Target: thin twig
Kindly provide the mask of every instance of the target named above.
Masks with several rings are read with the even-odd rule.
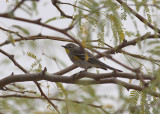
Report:
[[[6,91],[10,91],[18,93],[23,93],[21,94],[27,93],[31,93],[36,94],[36,92],[32,91],[19,91],[11,89],[7,87],[5,87]]]
[[[0,27],[1,30],[11,33],[16,34],[18,36],[23,40],[26,39],[24,37],[17,32],[15,32],[11,30],[10,30]]]
[[[31,96],[23,95],[13,94],[11,95],[0,95],[0,98],[7,98],[12,97],[23,98],[36,99],[40,99],[45,100],[45,98],[41,97]],[[97,105],[88,103],[81,101],[73,100],[69,100],[69,102],[71,102],[79,104],[85,104],[91,106],[95,108],[101,108],[104,106],[100,105]],[[65,100],[63,99],[51,97],[48,99],[53,100],[65,102]]]
[[[84,8],[82,8],[78,6],[68,3],[66,3],[58,1],[57,4],[64,4],[72,6],[86,11],[91,12],[93,11],[89,10],[88,10]]]
[[[135,16],[143,23],[146,25],[147,25],[153,30],[159,33],[160,35],[160,29],[150,23],[150,22],[140,15],[126,4],[126,3],[121,0],[115,0],[118,2],[125,8],[126,8]]]
[[[27,69],[26,71],[25,68],[24,68],[14,59],[14,55],[11,55],[1,49],[0,48],[0,53],[1,53],[8,57],[15,65],[16,66],[20,69],[25,73],[28,73]]]
[[[75,20],[73,17],[66,14],[65,14],[57,4],[58,0],[51,0],[53,5],[56,7],[62,16],[69,18],[73,20]]]
[[[26,0],[21,0],[14,8],[10,13],[12,13],[13,14],[25,1]]]
[[[0,18],[1,17],[12,19],[21,21],[26,22],[27,22],[38,25],[48,28],[52,30],[54,30],[63,34],[67,36],[71,39],[76,43],[83,49],[83,46],[80,41],[75,38],[72,36],[66,31],[62,29],[60,29],[56,27],[49,25],[46,24],[41,22],[41,19],[33,20],[23,18],[14,16],[11,17],[8,13],[3,13],[5,14],[0,14]]]

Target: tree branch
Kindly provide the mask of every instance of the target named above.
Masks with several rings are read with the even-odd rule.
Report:
[[[153,92],[149,87],[145,87],[131,84],[117,79],[114,77],[120,77],[133,79],[137,79],[138,77],[136,75],[123,73],[118,73],[118,72],[114,74],[113,73],[97,74],[97,76],[91,73],[91,74],[87,72],[83,73],[79,73],[72,76],[63,76],[47,74],[42,75],[42,73],[28,74],[22,74],[9,76],[4,78],[0,80],[0,88],[5,86],[11,83],[17,82],[34,81],[34,82],[38,81],[45,80],[52,82],[59,82],[71,84],[89,85],[98,84],[105,84],[110,83],[122,86],[126,88],[127,90],[132,89],[140,91],[147,90],[147,93],[154,96],[159,97],[160,97],[160,94],[158,93]],[[143,79],[149,80],[153,80],[154,78],[153,76],[145,75],[140,75],[144,78]],[[87,77],[92,78],[94,78],[94,80],[92,79],[93,80],[84,79],[82,79]],[[94,77],[98,77],[99,76],[102,78],[100,79]],[[50,101],[48,98],[46,99]],[[85,73],[85,77],[84,75]]]
[[[12,19],[21,21],[30,23],[45,27],[49,29],[54,30],[61,33],[65,35],[71,39],[76,43],[83,49],[83,46],[80,41],[75,38],[68,33],[65,29],[60,29],[56,27],[49,25],[46,24],[41,22],[41,19],[33,20],[23,18],[14,16],[11,17],[8,13],[3,13],[5,14],[0,14],[0,18],[1,17]]]
[[[12,33],[20,37],[22,41],[23,39],[24,41],[24,37],[17,32],[12,31],[4,28],[0,27],[0,29],[7,32]]]
[[[118,2],[125,8],[126,8],[135,16],[143,23],[146,25],[147,25],[153,30],[159,33],[160,35],[160,29],[150,23],[150,22],[140,15],[126,4],[126,3],[121,0],[117,0],[117,2]]]
[[[59,12],[60,12],[61,16],[63,16],[67,18],[69,18],[75,20],[73,17],[66,14],[65,14],[57,4],[58,3],[60,2],[57,0],[51,0],[53,5],[56,7]]]
[[[17,98],[21,98],[34,99],[40,99],[45,100],[45,98],[41,97],[32,96],[22,95],[14,94],[10,94],[12,95],[0,95],[0,98],[8,98],[12,97]],[[97,105],[89,103],[88,103],[81,101],[74,100],[68,99],[70,103],[71,102],[78,104],[85,104],[92,107],[101,109],[104,107],[101,105]],[[64,99],[50,97],[49,99],[52,100],[54,100],[62,102],[66,102],[66,100]]]
[[[87,85],[90,84],[98,84],[111,83],[120,85],[128,89],[133,89],[141,91],[145,88],[144,87],[131,84],[127,83],[117,79],[115,78],[117,77],[133,79],[137,79],[136,75],[135,75],[128,73],[117,73],[119,72],[114,73],[96,74],[85,72],[81,72],[83,73],[79,73],[72,76],[63,76],[47,74],[42,75],[42,73],[28,74],[23,74],[8,76],[0,80],[0,87],[3,87],[11,83],[17,82],[34,81],[46,80],[52,82],[59,82],[73,84]],[[153,76],[145,75],[141,75],[144,79],[149,80],[153,80],[154,78]],[[93,80],[90,79],[90,80],[87,79],[79,80],[83,78],[92,78]]]
[[[14,58],[14,55],[11,55],[1,49],[0,48],[0,52],[9,58],[15,65],[16,66],[20,69],[25,73],[28,74],[28,71],[23,68]],[[36,81],[33,82],[37,85],[37,86],[42,95],[43,95],[50,104],[54,107],[58,114],[60,114],[60,112],[57,107],[57,106],[52,103],[44,93],[41,88],[38,82]],[[43,74],[45,74],[46,69],[43,70],[45,71],[42,71]],[[3,89],[4,86],[0,86],[0,89]],[[13,73],[10,77],[12,78],[13,74],[14,75]]]
[[[0,53],[1,53],[8,57],[15,65],[16,66],[20,69],[25,73],[28,73],[28,71],[26,70],[18,63],[17,62],[14,58],[14,55],[11,55],[1,49],[0,48]]]
[[[26,0],[21,0],[14,8],[10,13],[12,13],[13,14],[25,1]]]

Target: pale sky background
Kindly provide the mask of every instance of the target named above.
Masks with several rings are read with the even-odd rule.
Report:
[[[23,45],[22,47],[16,45],[16,46],[11,45],[11,44],[1,47],[1,49],[3,49],[9,53],[15,55],[17,61],[22,65],[29,70],[30,69],[30,65],[32,64],[34,60],[27,56],[26,52],[33,52],[39,59],[39,56],[42,60],[43,67],[47,67],[47,71],[50,73],[53,73],[59,70],[57,66],[53,60],[51,60],[44,56],[42,54],[43,50],[48,56],[52,56],[57,57],[61,60],[69,67],[72,63],[67,56],[64,50],[61,46],[67,43],[56,41],[50,40],[49,46],[47,48],[43,46],[43,40],[39,40],[39,46],[37,50],[32,50],[27,47],[27,45]],[[9,29],[11,25],[18,24],[24,27],[29,28],[32,32],[30,34],[35,35],[41,32],[41,33],[45,35],[60,36],[67,38],[67,37],[61,34],[62,33],[55,32],[46,28],[36,25],[22,22],[9,19],[3,18],[0,17],[0,26]],[[49,19],[60,15],[57,9],[52,5],[50,0],[40,0],[38,7],[39,12],[38,16],[34,16],[35,18],[33,19],[42,18],[42,22],[44,22]],[[98,87],[96,92],[102,93],[102,92],[106,94],[106,96],[113,96],[118,99],[118,90],[116,85],[112,84],[104,84],[100,86],[98,85],[93,85]],[[15,75],[22,72],[12,64],[7,65],[1,64],[0,67],[0,79],[6,76],[9,76],[13,71]],[[69,19],[62,19],[62,20],[50,22],[49,24],[59,28],[65,28],[69,25],[71,20]],[[127,21],[122,22],[127,31],[129,31],[136,32],[133,24],[131,19],[127,17]],[[105,62],[103,58],[100,59],[110,66],[123,70],[125,72],[131,72],[118,65],[112,61],[106,59],[106,61]],[[5,0],[0,0],[0,13],[2,13],[6,11],[12,9],[7,9],[8,4],[12,1],[10,0],[7,4]],[[145,34],[148,31],[140,21],[136,19],[138,27],[139,30],[141,35]],[[73,8],[70,6],[66,5],[62,5],[62,8],[65,13],[69,15],[73,15]],[[120,106],[120,104],[117,104],[118,100],[113,102],[113,100],[111,99],[105,99],[107,100],[103,100],[104,104],[111,104],[114,106]],[[126,58],[121,54],[115,54],[117,55],[113,55],[113,57],[124,63],[126,62]],[[16,13],[18,17],[19,16],[26,18],[30,18],[29,16],[22,11],[17,9]],[[1,43],[7,39],[7,37],[0,29],[0,39],[1,39],[0,43]],[[130,47],[125,48],[128,52],[128,50],[133,53],[140,53],[140,51],[138,51],[134,47],[134,50],[131,45]],[[83,69],[79,68],[73,71],[71,72],[64,75],[70,75],[79,71]],[[53,93],[54,95],[57,91],[55,87],[51,88]],[[65,2],[69,2],[71,3],[75,1],[73,0],[68,0],[70,1],[62,0],[60,1]],[[129,96],[129,92],[124,88],[125,95]],[[42,105],[40,105],[40,109],[44,110],[47,108]],[[31,82],[23,82],[26,86],[27,88],[27,84],[34,84]],[[0,59],[2,59],[7,58],[0,54]],[[74,86],[75,85],[63,84],[68,87]],[[99,71],[102,72],[111,72],[110,70],[106,71],[102,70]],[[112,41],[109,40],[106,41],[109,45]],[[53,51],[53,53],[47,53],[47,50]],[[111,32],[110,34],[110,38],[114,37],[113,36]],[[139,13],[139,14],[143,14],[142,9]],[[73,33],[76,37],[75,31],[74,29]],[[147,67],[149,67],[148,62],[146,62]],[[65,67],[61,66],[60,66],[62,70]],[[149,32],[150,30],[153,34],[153,31],[149,29]],[[92,69],[88,71],[93,71],[93,69]],[[135,9],[134,5],[132,8]]]

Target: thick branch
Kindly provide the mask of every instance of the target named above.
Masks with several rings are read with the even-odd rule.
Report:
[[[132,89],[140,91],[146,90],[147,93],[153,96],[160,97],[160,94],[152,91],[149,87],[145,87],[131,84],[117,79],[115,77],[119,77],[117,76],[124,78],[135,79],[137,78],[136,75],[123,73],[118,73],[117,71],[117,74],[109,73],[101,74],[97,74],[97,77],[99,76],[101,77],[100,81],[99,78],[96,78],[95,77],[96,74],[89,73],[85,72],[87,73],[82,73],[76,74],[72,76],[63,76],[47,74],[38,73],[34,74],[22,74],[9,76],[0,80],[0,88],[2,88],[7,85],[11,83],[18,82],[32,81],[36,82],[37,81],[46,80],[52,82],[59,82],[71,84],[89,85],[98,84],[105,84],[110,83],[122,86],[126,88],[127,90]],[[144,79],[150,80],[155,79],[151,76],[147,75],[141,75],[143,78]],[[83,79],[82,78],[87,77],[92,78],[94,79]],[[45,95],[42,95],[49,101],[50,101]],[[110,78],[112,74],[113,77],[111,78]],[[82,79],[82,80],[78,80],[81,79]],[[84,76],[85,75],[87,76]],[[94,76],[91,76],[92,75]]]
[[[136,75],[135,75],[128,73],[117,73],[119,72],[114,73],[96,74],[85,72],[83,73],[79,73],[72,76],[63,76],[47,74],[42,75],[42,73],[28,74],[22,74],[9,76],[0,80],[0,87],[3,87],[11,83],[17,82],[34,81],[46,80],[52,82],[59,82],[73,84],[79,84],[83,85],[90,84],[97,84],[112,83],[120,85],[127,88],[128,89],[133,89],[141,91],[144,89],[143,87],[127,83],[117,79],[114,77],[119,77],[133,79],[137,79]],[[142,75],[144,79],[151,80],[153,79],[153,77],[148,75]],[[79,79],[83,78],[86,77],[93,78],[94,80],[89,79],[91,80],[86,79],[80,80]]]
[[[128,73],[118,72],[106,73],[98,74],[86,72],[81,72],[83,73],[79,73],[78,76],[82,78],[83,77],[91,78],[97,80],[103,79],[106,78],[114,78],[112,77],[119,78],[117,77],[121,78],[134,79],[140,79],[135,75],[137,74]],[[152,80],[155,78],[153,76],[145,74],[143,74],[140,76],[144,78],[142,79],[148,80]]]

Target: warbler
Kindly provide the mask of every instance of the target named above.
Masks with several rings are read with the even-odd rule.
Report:
[[[81,47],[76,45],[72,43],[68,43],[67,45],[61,47],[64,47],[71,61],[79,67],[84,68],[86,71],[89,68],[93,67],[100,68],[106,70],[108,69],[116,71],[122,72],[122,71],[109,66],[105,64],[96,58],[95,58],[93,54],[92,54],[88,51],[84,49],[83,51]]]

